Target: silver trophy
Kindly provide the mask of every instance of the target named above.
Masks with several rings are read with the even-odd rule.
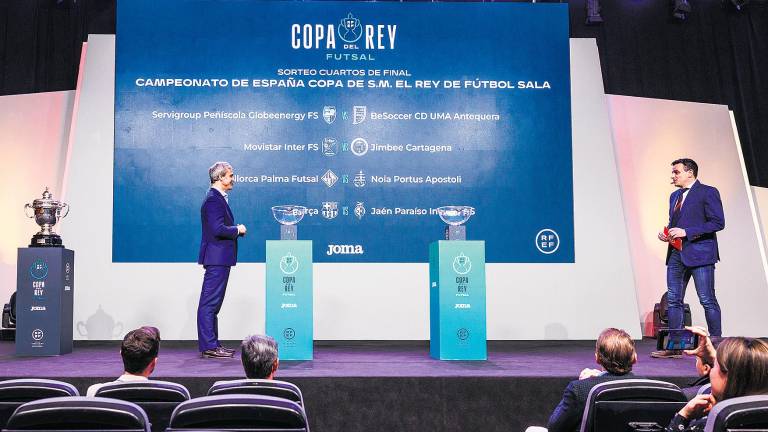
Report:
[[[445,238],[448,240],[466,240],[466,228],[463,224],[467,222],[470,217],[475,214],[475,208],[468,206],[445,206],[437,208],[437,212],[440,217],[447,225],[445,229]]]
[[[69,209],[68,204],[54,200],[47,186],[40,199],[35,199],[32,204],[26,203],[24,209],[25,215],[30,218],[34,218],[36,223],[41,227],[41,230],[33,236],[29,247],[63,247],[61,237],[53,231],[53,226],[61,219],[67,216]],[[29,209],[34,210],[30,215]]]
[[[296,205],[281,205],[277,206],[272,206],[272,212],[273,216],[281,225],[280,240],[297,240],[297,229],[296,224],[303,218],[307,211],[307,207]]]

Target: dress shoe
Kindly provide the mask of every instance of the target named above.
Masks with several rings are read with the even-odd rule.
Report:
[[[232,349],[221,346],[219,346],[218,349],[234,354],[237,351],[234,349]]]
[[[657,351],[650,352],[650,356],[653,358],[682,358],[683,354],[682,350],[661,350]]]
[[[201,354],[203,358],[229,358],[233,357],[233,353],[225,350],[219,347],[215,348],[204,351]]]

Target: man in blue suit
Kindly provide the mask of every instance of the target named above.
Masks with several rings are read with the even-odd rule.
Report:
[[[682,247],[679,251],[670,244],[668,248],[666,262],[667,266],[668,316],[670,329],[681,329],[683,325],[683,309],[686,287],[691,277],[693,277],[699,299],[704,309],[710,335],[717,337],[722,336],[721,321],[721,311],[716,297],[714,284],[715,264],[719,259],[719,254],[716,233],[724,228],[725,224],[724,214],[720,194],[716,188],[703,184],[697,180],[698,166],[694,160],[683,158],[672,162],[672,183],[679,189],[671,194],[669,215],[668,234],[660,232],[658,237],[661,241],[669,242],[675,239],[682,239]],[[652,356],[661,358],[680,357],[682,353],[676,350],[653,351]]]
[[[246,233],[245,225],[235,225],[233,214],[228,204],[228,192],[235,186],[232,166],[226,162],[217,162],[208,169],[211,186],[201,207],[201,215],[202,235],[198,263],[204,266],[205,272],[197,314],[199,350],[204,358],[231,358],[235,351],[222,347],[218,339],[217,315],[222,306],[231,266],[237,265],[237,239]]]

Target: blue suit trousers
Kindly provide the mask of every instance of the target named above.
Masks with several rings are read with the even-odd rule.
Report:
[[[206,265],[205,271],[198,309],[197,320],[199,351],[203,352],[210,349],[214,349],[220,345],[218,337],[218,324],[217,315],[221,308],[225,294],[231,267],[230,266]]]

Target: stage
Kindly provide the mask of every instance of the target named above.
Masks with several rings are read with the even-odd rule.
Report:
[[[314,361],[282,361],[276,378],[296,383],[302,390],[311,427],[314,432],[343,431],[520,431],[529,425],[544,425],[568,381],[575,379],[583,367],[594,367],[594,341],[489,341],[487,361],[437,361],[429,358],[427,341],[320,341],[315,343]],[[118,341],[90,342],[76,342],[73,354],[57,357],[20,358],[15,356],[13,342],[0,342],[0,379],[29,377],[57,379],[72,383],[83,395],[90,384],[114,380],[122,371]],[[196,351],[196,343],[189,341],[163,341],[161,347],[158,366],[152,378],[173,381],[185,385],[194,397],[203,395],[215,380],[244,378],[239,356],[232,359],[202,359]],[[637,342],[638,362],[634,370],[636,376],[665,380],[683,386],[695,378],[694,358],[653,360],[648,355],[655,347],[655,339]],[[234,348],[238,342],[224,344]]]

